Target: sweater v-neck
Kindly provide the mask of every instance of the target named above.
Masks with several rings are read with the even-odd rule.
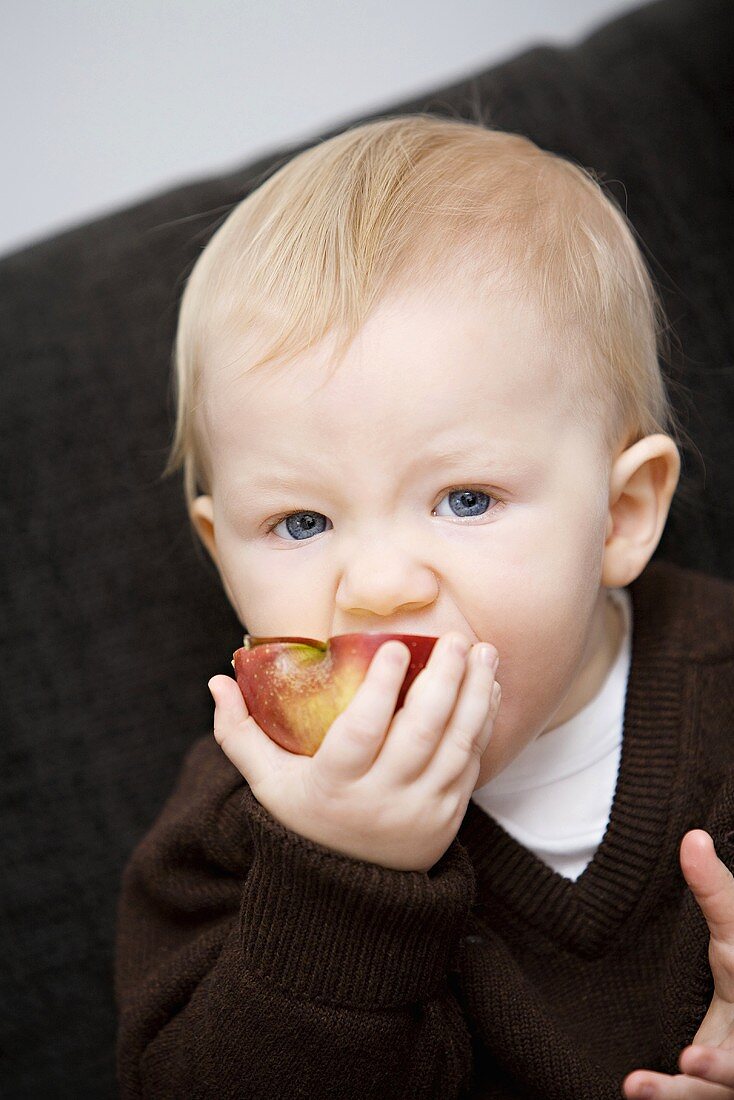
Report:
[[[520,922],[575,953],[590,957],[600,955],[634,909],[641,915],[645,895],[654,903],[659,880],[670,876],[669,859],[677,859],[685,786],[677,773],[688,755],[680,743],[686,732],[681,705],[685,681],[682,656],[683,629],[675,593],[685,583],[677,569],[660,560],[651,564],[629,587],[633,610],[631,659],[624,710],[622,746],[619,769],[607,827],[593,858],[575,881],[562,876],[513,837],[475,802],[470,800],[457,839],[468,848],[477,874],[478,917],[485,908],[489,919],[499,903]]]

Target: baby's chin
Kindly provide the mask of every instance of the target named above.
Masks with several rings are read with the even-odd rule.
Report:
[[[480,761],[480,769],[474,789],[476,790],[488,783],[505,769],[517,753],[513,754],[509,752],[503,742],[502,730],[498,728],[500,724],[498,716],[489,743]]]
[[[473,790],[477,790],[500,774],[535,740],[551,730],[538,730],[528,737],[525,732],[522,738],[513,735],[512,716],[502,713],[503,699],[489,742],[480,762],[480,771]]]

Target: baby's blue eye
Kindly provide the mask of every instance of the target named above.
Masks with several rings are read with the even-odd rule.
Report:
[[[448,498],[451,505],[458,505],[459,509],[468,509],[460,518],[466,518],[477,515],[484,514],[484,508],[483,503],[491,499],[488,494],[481,491],[469,488],[463,488],[449,491],[444,499]]]
[[[324,528],[319,528],[319,521],[327,518],[316,512],[296,512],[288,515],[276,522],[269,530],[274,531],[281,523],[285,523],[287,531],[296,540],[300,541],[309,538],[312,533],[321,534]]]
[[[324,533],[322,522],[328,518],[319,513],[310,511],[292,512],[281,517],[268,528],[268,533],[272,532],[283,523],[291,540],[285,535],[280,536],[287,540],[304,541],[309,539],[311,535]],[[457,518],[469,518],[486,513],[486,502],[492,499],[496,499],[502,504],[499,500],[479,490],[463,488],[447,492],[442,500],[448,499],[451,507],[457,507],[463,514]]]

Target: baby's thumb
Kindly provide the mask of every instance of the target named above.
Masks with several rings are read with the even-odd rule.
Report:
[[[249,713],[241,691],[236,681],[227,675],[216,675],[209,680],[208,686],[215,704],[214,721],[214,737],[220,747],[228,758],[240,772],[254,791],[273,770],[278,767],[283,750],[270,739]]]

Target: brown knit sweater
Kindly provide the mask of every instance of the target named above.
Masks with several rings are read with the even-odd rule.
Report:
[[[575,883],[547,867],[471,800],[457,838],[429,873],[397,871],[346,857],[284,828],[259,803],[209,734],[191,748],[175,791],[126,868],[119,913],[116,983],[120,1017],[118,1060],[122,1097],[377,1100],[532,1097],[538,1100],[619,1100],[623,1075],[639,1066],[676,1073],[678,1052],[692,1039],[712,998],[707,926],[679,870],[678,847],[684,832],[697,826],[710,830],[722,861],[734,869],[734,584],[655,560],[629,588],[633,603],[632,659],[627,690],[620,771],[609,824],[594,858]]]

